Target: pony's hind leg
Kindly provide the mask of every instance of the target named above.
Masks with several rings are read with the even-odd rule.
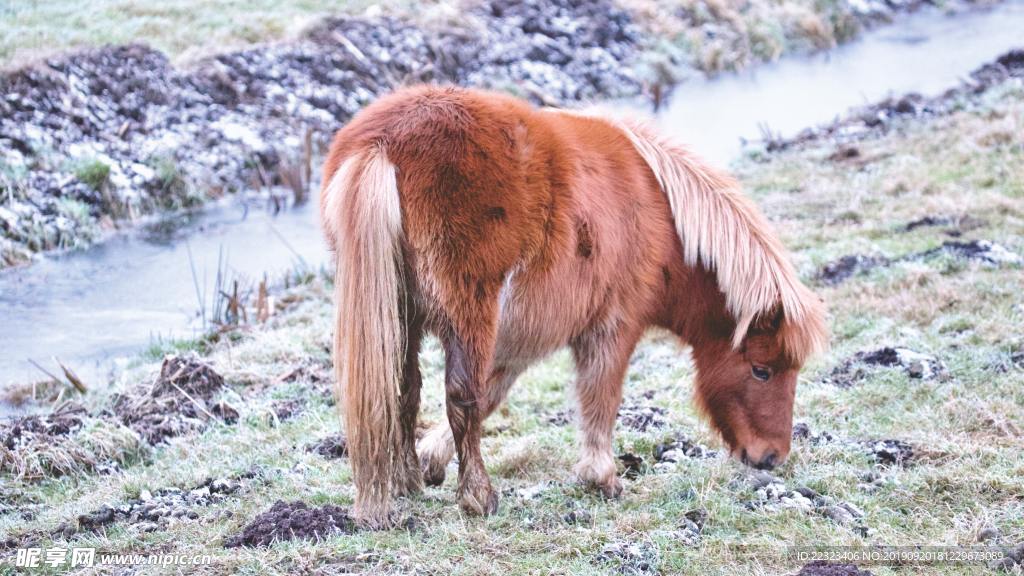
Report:
[[[482,299],[463,300],[465,308],[460,316],[465,323],[461,329],[454,328],[443,332],[442,341],[446,356],[446,370],[445,381],[447,414],[459,462],[459,478],[457,496],[461,507],[467,514],[488,515],[497,511],[499,497],[492,487],[481,456],[480,439],[484,412],[482,408],[488,368],[494,347],[494,330],[496,307],[491,312]]]
[[[581,458],[573,470],[581,480],[596,487],[608,498],[615,498],[621,494],[622,486],[617,474],[612,448],[612,434],[622,396],[622,386],[630,355],[638,338],[637,334],[630,331],[598,328],[582,334],[572,344],[577,370],[576,394],[578,399],[581,431]]]
[[[424,483],[431,486],[437,486],[443,483],[446,474],[445,469],[454,456],[456,451],[453,435],[448,423],[444,422],[431,427],[418,443],[418,450]],[[493,411],[503,403],[509,390],[524,368],[517,366],[495,367],[488,381],[485,400],[482,404],[482,419],[486,419]]]
[[[395,468],[393,485],[396,495],[403,496],[413,495],[422,491],[423,479],[416,451],[415,430],[420,403],[421,377],[418,357],[422,338],[422,319],[413,319],[409,324],[407,331],[406,354],[401,387],[399,423],[401,430],[401,446],[403,457]]]

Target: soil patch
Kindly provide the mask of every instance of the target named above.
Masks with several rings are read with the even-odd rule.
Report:
[[[63,437],[80,428],[88,415],[84,407],[69,403],[61,406],[49,414],[39,415],[32,415],[14,419],[4,423],[0,423],[0,445],[10,451],[16,451],[30,449],[34,446],[39,449],[54,443],[56,437]],[[5,468],[0,465],[0,470]]]
[[[213,505],[242,490],[244,481],[256,477],[256,471],[223,478],[209,478],[192,488],[167,487],[152,491],[143,489],[138,497],[116,505],[105,505],[89,513],[80,515],[74,523],[65,523],[56,529],[55,533],[67,538],[81,532],[97,532],[115,523],[120,522],[134,527],[136,531],[147,532],[162,530],[173,524],[195,520],[200,516],[197,509]]]
[[[864,513],[853,504],[837,500],[833,497],[821,494],[811,488],[804,486],[789,489],[784,481],[766,472],[758,471],[751,475],[749,482],[754,491],[754,498],[744,503],[745,508],[752,510],[766,509],[768,510],[793,509],[806,513],[819,514],[866,537],[869,531],[864,521]]]
[[[944,253],[953,255],[965,259],[978,261],[990,265],[997,266],[1007,264],[1011,265],[1020,264],[1024,261],[1020,256],[1001,245],[987,240],[973,240],[971,241],[947,241],[940,247],[920,253],[918,258],[925,258]]]
[[[176,436],[204,429],[210,420],[217,419],[216,410],[224,421],[237,419],[237,412],[218,409],[212,400],[224,386],[223,377],[193,354],[169,357],[164,360],[159,376],[149,388],[115,395],[112,405],[112,411],[124,424],[136,432],[149,443],[154,445]]]
[[[327,505],[317,508],[312,508],[302,501],[285,502],[277,501],[268,511],[260,514],[238,534],[225,539],[225,547],[266,547],[278,541],[298,539],[308,539],[317,540],[337,534],[352,534],[356,528],[353,520],[346,509],[332,505]]]
[[[132,431],[117,423],[103,417],[91,416],[83,407],[66,402],[48,414],[16,418],[0,424],[0,473],[11,474],[23,479],[31,480],[82,472],[110,472],[126,462],[138,459],[146,453],[146,447]]]

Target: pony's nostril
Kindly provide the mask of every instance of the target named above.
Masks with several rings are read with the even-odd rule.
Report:
[[[760,470],[772,470],[776,466],[778,458],[777,453],[773,451],[768,454],[764,457],[757,464],[755,467]]]

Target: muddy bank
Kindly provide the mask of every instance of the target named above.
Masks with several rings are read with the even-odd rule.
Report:
[[[783,52],[819,50],[854,36],[860,30],[927,3],[916,0],[901,2],[850,1],[834,3],[815,16],[816,26],[785,12],[738,13],[702,4],[662,15],[694,38],[662,38],[652,34],[654,15],[629,13],[607,0],[516,1],[478,3],[443,25],[422,26],[390,16],[332,18],[319,23],[294,42],[260,46],[206,58],[187,69],[176,69],[164,55],[141,45],[114,46],[80,52],[0,76],[0,267],[26,261],[39,251],[84,246],[121,222],[152,212],[192,207],[230,192],[257,190],[278,206],[308,194],[314,157],[336,129],[376,96],[406,83],[431,82],[488,87],[520,94],[539,103],[558,104],[638,94],[647,86],[661,86],[700,72],[740,68],[752,61],[777,59]],[[752,18],[781,19],[778,34],[755,38]]]
[[[946,115],[953,112],[978,105],[980,96],[988,91],[1011,83],[1019,85],[1024,81],[1024,48],[1011,50],[975,70],[960,84],[935,97],[928,97],[915,93],[890,98],[850,111],[843,117],[830,124],[809,128],[790,139],[772,139],[763,143],[767,152],[776,152],[796,147],[825,143],[834,143],[838,149],[828,158],[834,162],[857,162],[861,156],[855,142],[884,133],[903,122]],[[923,222],[918,225],[934,225],[939,223]]]
[[[0,422],[0,471],[27,480],[84,472],[107,473],[149,456],[150,447],[177,436],[201,431],[214,422],[234,423],[239,413],[223,401],[217,402],[216,398],[225,387],[224,378],[194,354],[166,357],[158,375],[149,386],[141,385],[128,391],[114,394],[107,408],[91,411],[67,401],[48,414],[26,416]]]
[[[493,87],[518,92],[540,102],[556,103],[637,93],[640,85],[626,63],[635,60],[640,40],[628,14],[605,1],[581,3],[567,0],[551,3],[514,2],[479,5],[468,13],[466,28],[452,27],[443,32],[428,31],[393,18],[341,18],[324,21],[295,43],[266,46],[211,57],[186,70],[175,69],[164,55],[141,45],[115,46],[78,53],[0,77],[0,263],[5,266],[28,259],[33,252],[84,245],[118,221],[160,210],[188,207],[230,192],[284,185],[301,196],[309,185],[311,157],[338,127],[376,96],[406,83],[433,82]]]

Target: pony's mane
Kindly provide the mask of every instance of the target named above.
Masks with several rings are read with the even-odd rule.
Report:
[[[718,284],[725,296],[727,308],[737,322],[732,346],[739,347],[753,323],[766,320],[782,313],[777,335],[785,353],[794,361],[802,363],[807,357],[823,350],[828,345],[823,303],[801,283],[780,242],[753,203],[743,195],[736,180],[709,165],[684,146],[660,135],[642,123],[634,120],[615,120],[650,167],[668,198],[687,265],[695,266],[699,263],[715,272]]]

